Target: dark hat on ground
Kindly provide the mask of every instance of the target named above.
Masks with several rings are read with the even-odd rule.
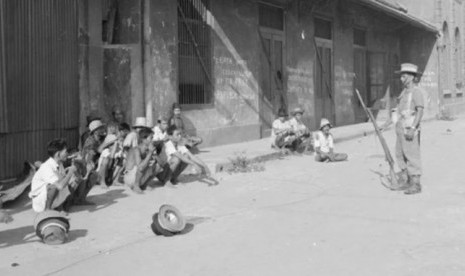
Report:
[[[287,112],[283,109],[279,109],[278,113],[278,117],[286,117],[288,116]]]
[[[70,226],[69,224],[69,220],[63,215],[60,212],[52,210],[47,210],[42,212],[37,215],[34,221],[34,226],[37,236],[46,244],[52,245],[63,244],[67,239]]]
[[[185,229],[186,225],[185,219],[178,209],[173,206],[169,205],[162,205],[159,210],[159,212],[154,214],[152,218],[153,221],[151,226],[154,233],[158,235],[168,236],[172,236],[177,234],[181,232]]]

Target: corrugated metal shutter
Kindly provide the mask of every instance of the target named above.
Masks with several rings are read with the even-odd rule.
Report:
[[[5,32],[4,31],[4,23],[3,8],[1,8],[3,5],[3,0],[1,0],[0,5],[1,10],[0,11],[0,135],[7,132],[8,125],[7,118],[7,112],[6,108],[7,104],[6,97],[6,92],[5,61],[5,57],[4,36]]]
[[[77,29],[77,0],[0,0],[3,23],[5,61],[6,93],[8,133],[0,138],[0,179],[13,176],[21,169],[22,163],[26,160],[32,161],[45,158],[45,148],[48,141],[57,137],[65,137],[72,146],[77,145],[79,117],[78,58]]]

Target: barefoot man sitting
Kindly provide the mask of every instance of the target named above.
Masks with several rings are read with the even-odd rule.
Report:
[[[142,193],[141,187],[144,187],[147,182],[156,174],[156,158],[153,157],[156,148],[153,142],[153,131],[149,128],[141,128],[138,134],[139,143],[138,146],[130,149],[127,157],[125,173],[124,174],[124,183],[130,187],[135,193]]]
[[[185,170],[188,165],[192,165],[200,172],[206,175],[207,177],[211,175],[210,171],[207,165],[198,157],[192,154],[187,148],[187,147],[181,144],[182,136],[181,130],[177,129],[175,125],[173,125],[168,128],[167,134],[168,133],[170,139],[165,144],[164,148],[172,174],[171,175],[171,184],[174,185],[178,183],[178,178],[181,173]]]

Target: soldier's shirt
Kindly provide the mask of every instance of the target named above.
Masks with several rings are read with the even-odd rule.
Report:
[[[415,116],[417,111],[416,110],[417,106],[418,107],[424,108],[424,102],[423,91],[420,87],[416,86],[415,86],[411,88],[406,88],[404,89],[399,97],[398,111],[401,115],[404,111],[412,110],[411,116]],[[408,104],[410,95],[411,93],[411,102],[409,107]]]

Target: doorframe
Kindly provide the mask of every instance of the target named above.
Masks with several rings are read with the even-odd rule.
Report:
[[[321,66],[318,56],[318,47],[329,48],[331,49],[331,65],[330,72],[331,80],[329,84],[331,92],[330,98],[331,106],[331,118],[326,118],[331,121],[333,125],[336,125],[336,115],[335,96],[334,89],[335,85],[334,65],[335,64],[334,55],[334,45],[333,40],[324,39],[322,38],[314,37],[316,46],[315,51],[315,66]],[[317,108],[314,108],[314,118],[319,118],[319,115],[317,113]],[[314,103],[316,103],[317,97],[315,92],[314,95]],[[314,79],[314,88],[315,86],[315,77]],[[316,72],[316,68],[314,68],[314,72]],[[318,122],[316,122],[316,126],[318,126]],[[325,83],[322,85],[326,85]]]
[[[281,58],[282,66],[282,91],[284,98],[285,104],[287,108],[288,102],[288,96],[286,92],[287,88],[287,84],[285,75],[286,67],[287,54],[286,41],[286,21],[285,19],[286,15],[285,10],[283,14],[284,18],[284,30],[278,30],[266,27],[258,26],[259,38],[259,44],[263,43],[261,40],[268,37],[265,36],[271,37],[270,50],[269,56],[271,63],[272,68],[270,70],[274,71],[274,61],[270,59],[272,59],[272,53],[274,53],[274,41],[280,41],[282,44],[282,54]],[[273,102],[271,102],[265,97],[265,92],[260,85],[259,94],[259,117],[261,129],[260,134],[261,138],[268,137],[271,132],[266,128],[264,128],[265,124],[265,120],[262,115],[262,111],[264,111],[263,105],[268,104],[273,108],[272,114],[276,116],[278,110],[274,110],[275,108]],[[270,76],[271,85],[270,89],[276,87],[276,80],[274,74]],[[265,51],[264,50],[262,45],[259,45],[260,54],[266,54],[262,52]],[[260,68],[260,84],[263,77],[263,73]],[[281,39],[274,40],[274,37],[278,37]],[[280,95],[273,95],[276,97],[280,97]]]

